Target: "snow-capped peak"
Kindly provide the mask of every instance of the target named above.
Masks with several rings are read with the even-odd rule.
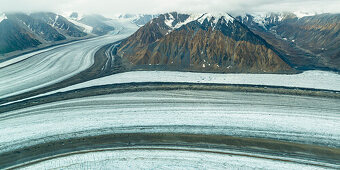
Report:
[[[189,23],[193,21],[197,21],[202,15],[203,14],[190,14],[190,15],[174,13],[169,13],[164,15],[165,19],[164,21],[167,26],[172,30],[174,30],[180,28],[180,27]],[[183,21],[183,19],[179,19],[179,15],[182,15],[186,17]],[[176,23],[174,26],[173,22],[176,21]],[[175,16],[173,16],[173,14],[178,14]]]
[[[81,13],[81,15],[75,12],[71,12],[73,13],[64,13],[60,15],[62,16],[68,20],[70,22],[84,29],[83,32],[90,34],[92,33],[93,29],[94,28],[90,26],[80,22],[81,18],[82,20],[83,15]],[[55,20],[56,21],[58,18],[55,19]]]
[[[273,24],[281,22],[286,19],[289,18],[293,18],[296,16],[292,13],[286,12],[275,12],[277,13],[269,12],[254,12],[256,13],[246,14],[242,16],[241,17],[246,21],[248,21],[251,17],[252,19],[252,20],[260,26],[264,28],[265,29],[267,29],[266,26],[275,23]]]
[[[294,13],[294,16],[295,14],[298,19],[308,16],[312,16],[316,15],[316,12],[307,12],[297,11],[292,13]]]
[[[6,17],[5,13],[4,13],[0,15],[0,23],[4,20],[8,19],[7,18],[7,15]]]
[[[189,14],[187,18],[183,21],[177,21],[175,25],[172,23],[179,17],[177,16],[173,16],[173,13],[169,13],[165,15],[165,24],[172,30],[180,28],[180,27],[189,23],[193,21],[196,21],[200,23],[201,25],[206,19],[209,23],[210,21],[213,27],[214,26],[218,23],[219,20],[223,19],[222,23],[223,22],[226,23],[235,21],[233,20],[235,19],[228,14],[226,13],[195,13]]]
[[[76,12],[64,12],[62,13],[58,15],[60,15],[64,17],[64,18],[71,19],[75,21],[80,21],[84,16],[84,14]]]
[[[201,24],[206,20],[209,22],[211,22],[215,24],[216,25],[220,19],[224,19],[227,22],[233,22],[234,20],[235,19],[228,14],[226,13],[206,13],[202,15],[198,20]]]

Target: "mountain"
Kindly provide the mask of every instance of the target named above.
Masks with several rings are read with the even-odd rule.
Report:
[[[130,62],[132,66],[141,66],[156,65],[168,68],[174,67],[181,70],[222,72],[254,72],[258,73],[267,72],[289,72],[293,70],[283,59],[279,53],[269,44],[264,39],[250,31],[247,26],[236,20],[227,13],[207,14],[182,14],[174,12],[160,15],[152,20],[127,39],[123,41],[117,51],[117,54]]]
[[[38,40],[34,38],[34,35],[18,25],[19,24],[13,21],[14,20],[7,19],[7,16],[3,15],[3,18],[0,23],[0,54],[4,54],[10,52],[18,50],[22,50],[31,47],[35,47],[41,44]]]
[[[66,37],[55,29],[52,25],[45,22],[41,20],[33,18],[32,16],[22,13],[16,13],[14,14],[8,14],[7,16],[8,20],[10,20],[14,22],[19,26],[25,29],[29,32],[33,34],[36,38],[42,41],[57,41],[64,40],[67,38]]]
[[[84,24],[91,27],[92,28],[91,33],[98,35],[104,35],[108,33],[109,32],[114,30],[114,27],[111,26],[105,23],[105,22],[111,20],[100,15],[87,15],[80,17],[76,13],[72,13],[74,14],[71,14],[71,17],[75,18],[76,15],[77,17],[76,21],[80,23]]]
[[[4,60],[9,57],[22,53],[28,50],[45,47],[51,45],[58,44],[81,39],[98,35],[103,35],[115,29],[113,27],[106,24],[105,23],[108,19],[99,15],[90,15],[79,17],[77,13],[74,13],[70,16],[64,16],[49,12],[38,12],[29,14],[21,13],[8,13],[0,15],[0,53],[1,57],[0,60]]]
[[[8,14],[4,14],[7,18],[0,23],[0,54],[8,53],[13,51],[22,50],[33,47],[37,47],[38,45],[66,40],[66,36],[59,32],[51,25],[39,19],[37,19],[29,15],[22,13],[12,13]]]
[[[44,22],[50,25],[54,28],[56,29],[64,35],[66,35],[72,37],[82,37],[87,35],[88,34],[84,33],[82,27],[76,25],[71,22],[62,16],[57,14],[46,12],[48,13],[34,13],[30,15],[32,17],[36,19]]]
[[[122,19],[126,19],[131,20],[131,22],[136,24],[136,25],[140,27],[143,26],[153,19],[159,16],[159,15],[155,14],[157,15],[147,14],[136,14],[138,15],[130,14],[122,14],[124,15],[120,15],[118,18]]]
[[[82,39],[90,37],[103,35],[107,34],[115,29],[117,20],[113,20],[99,15],[81,15],[75,12],[61,15],[50,12],[38,12],[30,14],[20,13],[7,13],[0,14],[0,61],[3,61],[23,53],[36,49],[46,47],[52,45],[64,43],[69,41]],[[151,20],[155,15],[134,15],[134,17],[127,19],[140,25]]]
[[[304,13],[270,13],[268,14],[249,14],[237,17],[238,20],[249,27],[254,32],[271,44],[286,57],[289,62],[299,68],[311,69],[316,68],[326,68],[340,71],[340,14],[309,14],[301,15]]]

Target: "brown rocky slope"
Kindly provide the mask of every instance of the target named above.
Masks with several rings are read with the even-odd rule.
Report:
[[[246,26],[227,14],[194,14],[190,15],[175,13],[176,12],[162,15],[154,19],[141,28],[129,38],[122,42],[118,50],[117,54],[130,62],[133,66],[150,65],[173,67],[179,70],[222,72],[244,72],[261,73],[268,72],[273,73],[292,72],[293,69],[287,64],[279,53],[263,39],[249,30]]]
[[[269,13],[264,15],[254,14],[249,14],[237,17],[238,20],[249,27],[252,31],[262,37],[284,55],[293,66],[299,69],[320,69],[340,71],[340,14],[331,14],[327,13],[323,14],[313,14],[298,16],[293,13]]]

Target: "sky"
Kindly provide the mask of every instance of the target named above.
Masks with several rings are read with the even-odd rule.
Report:
[[[292,12],[298,11],[323,13],[327,12],[332,13],[340,13],[340,0],[0,0],[0,12],[27,12],[48,11],[60,13],[70,12],[74,12],[74,11],[85,14],[101,14],[110,17],[115,15],[128,13],[133,14],[155,14],[175,11],[184,12],[228,12],[234,14],[238,14],[256,12],[279,12],[283,11]]]

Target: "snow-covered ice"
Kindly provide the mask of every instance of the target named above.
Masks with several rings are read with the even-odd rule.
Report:
[[[193,83],[202,83],[231,84],[256,85],[274,86],[303,88],[307,88],[323,90],[331,90],[340,91],[340,75],[336,73],[323,71],[309,71],[299,74],[226,74],[204,73],[181,72],[171,71],[135,71],[131,72],[126,72],[104,77],[81,83],[57,90],[20,100],[2,104],[5,105],[28,99],[54,94],[60,92],[64,92],[79,89],[90,87],[114,84],[148,82],[170,82]],[[206,65],[202,65],[203,68]]]
[[[83,31],[86,33],[91,34],[93,29],[94,28],[90,26],[82,23],[77,20],[73,19],[69,17],[65,17],[67,20],[76,25],[84,29]]]
[[[129,169],[133,170],[140,169],[172,169],[185,170],[208,169],[222,170],[231,169],[307,169],[323,169],[320,168],[288,161],[278,161],[253,157],[249,157],[237,155],[229,155],[203,152],[199,152],[176,150],[154,150],[140,149],[138,150],[117,150],[113,151],[91,152],[83,154],[77,154],[49,160],[30,165],[21,169],[102,169]]]
[[[122,22],[115,25],[122,25],[121,28],[117,29],[111,34],[86,40],[74,42],[72,43],[46,49],[27,54],[0,64],[0,98],[8,97],[51,85],[71,77],[90,67],[94,62],[94,55],[96,51],[106,44],[121,40],[127,37],[137,30],[138,27],[129,22]]]
[[[182,72],[170,71],[132,71],[134,72],[129,72],[117,74],[93,80],[71,86],[42,95],[44,95],[67,91],[77,89],[95,86],[99,86],[103,85],[114,84],[138,82],[177,82],[200,83],[234,84],[256,85],[279,86],[292,87],[307,88],[329,90],[333,90],[340,91],[340,75],[332,72],[320,71],[307,71],[300,74],[290,74],[292,75],[284,74],[225,74],[203,73]]]
[[[264,138],[335,147],[340,147],[340,116],[340,103],[338,99],[268,94],[237,92],[191,91],[156,91],[127,93],[90,97],[50,103],[0,114],[0,153],[15,148],[52,140],[110,133],[182,133],[205,134],[218,134],[232,136]]]

